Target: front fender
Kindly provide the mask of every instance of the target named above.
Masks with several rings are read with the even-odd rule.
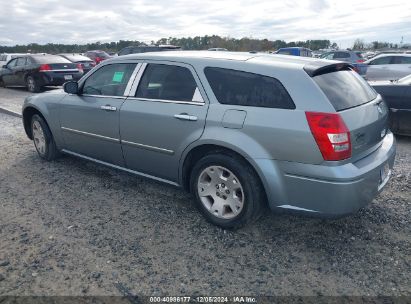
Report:
[[[57,148],[61,150],[62,144],[62,140],[60,128],[60,101],[64,98],[65,94],[61,94],[61,92],[47,92],[42,94],[34,95],[30,96],[26,98],[22,108],[23,117],[23,121],[26,132],[29,136],[28,128],[30,124],[30,118],[34,112],[38,112],[42,115],[49,127],[55,141]]]

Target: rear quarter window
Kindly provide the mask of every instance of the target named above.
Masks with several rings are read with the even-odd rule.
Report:
[[[340,111],[358,106],[369,102],[377,97],[375,90],[371,88],[365,80],[355,72],[350,70],[344,70],[346,71],[341,71],[323,74],[313,77],[314,80],[326,96],[337,112]]]
[[[235,70],[211,67],[207,67],[204,71],[207,79],[219,103],[224,104],[270,108],[289,109],[295,109],[295,105],[290,96],[280,81],[274,78],[257,74]]]

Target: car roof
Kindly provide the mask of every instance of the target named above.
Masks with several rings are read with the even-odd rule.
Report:
[[[392,56],[396,57],[400,56],[411,57],[411,54],[403,53],[383,53],[385,54],[381,54],[377,55],[371,59],[376,59],[376,58]]]
[[[323,66],[330,65],[338,62],[331,60],[326,60],[310,57],[289,56],[285,55],[260,53],[238,52],[220,52],[198,51],[175,51],[171,52],[156,52],[132,54],[116,57],[109,60],[105,63],[132,59],[151,60],[173,61],[194,64],[201,62],[209,63],[219,61],[228,61],[247,62],[257,64],[278,66],[285,67],[293,67],[301,69],[306,65]]]

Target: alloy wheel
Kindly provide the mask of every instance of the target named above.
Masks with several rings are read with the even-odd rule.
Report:
[[[228,169],[221,166],[209,166],[203,170],[199,176],[197,184],[198,190],[198,194],[203,205],[210,213],[219,218],[224,219],[231,219],[239,215],[243,208],[245,198],[243,188],[237,176]]]
[[[46,142],[43,129],[40,124],[39,121],[34,121],[32,127],[32,131],[34,144],[39,154],[44,155],[45,155],[46,151]]]

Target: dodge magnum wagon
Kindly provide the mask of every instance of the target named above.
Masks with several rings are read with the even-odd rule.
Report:
[[[334,217],[350,214],[371,202],[389,180],[396,150],[394,137],[388,128],[388,115],[387,106],[378,94],[355,72],[350,64],[319,59],[274,55],[221,52],[186,52],[179,51],[128,55],[104,61],[77,82],[67,82],[62,90],[45,93],[27,98],[23,107],[23,119],[25,130],[41,158],[50,161],[64,153],[184,188],[192,193],[197,207],[208,221],[225,228],[235,228],[257,219],[267,205],[274,210],[292,210],[318,216]]]

